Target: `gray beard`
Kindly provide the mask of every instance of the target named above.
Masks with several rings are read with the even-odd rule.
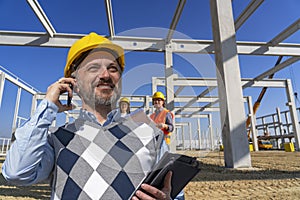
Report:
[[[116,103],[120,96],[120,91],[118,91],[117,88],[114,89],[113,94],[110,98],[102,98],[99,96],[94,96],[96,95],[92,92],[94,89],[93,87],[92,90],[88,92],[82,92],[82,88],[80,84],[80,82],[78,82],[79,94],[79,95],[85,103],[86,104],[90,107],[93,108],[97,107],[97,105],[103,105],[107,106],[112,105],[110,106],[115,107]],[[120,88],[118,89],[120,90]]]
[[[103,105],[107,106],[111,105],[115,105],[119,96],[117,91],[114,91],[112,96],[109,98],[102,98],[93,94],[88,95],[87,93],[81,94],[81,96],[86,104],[90,107],[92,108],[97,106],[98,105]]]

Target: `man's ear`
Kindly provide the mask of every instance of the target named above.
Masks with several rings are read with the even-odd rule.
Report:
[[[73,87],[73,91],[78,94],[79,92],[79,88],[77,86],[77,82]]]
[[[77,84],[76,82],[74,86],[73,84],[73,91],[78,94],[79,90],[77,86]],[[76,79],[76,71],[74,71],[73,73],[72,71],[71,78]]]

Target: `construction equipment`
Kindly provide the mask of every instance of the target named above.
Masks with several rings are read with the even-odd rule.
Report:
[[[263,87],[261,92],[260,93],[260,94],[257,99],[253,107],[253,114],[255,115],[265,94],[266,92],[268,87]],[[247,119],[246,124],[246,128],[248,129],[251,122],[251,118],[250,115]],[[278,65],[281,61],[283,57],[284,56],[279,56],[276,62],[274,67]],[[247,134],[248,134],[248,139],[250,142],[251,138],[250,137],[251,129],[250,129]],[[274,74],[272,74],[267,78],[272,79],[274,76]]]
[[[273,147],[272,143],[268,140],[260,140],[259,139],[258,144],[259,149],[266,150],[274,148]]]

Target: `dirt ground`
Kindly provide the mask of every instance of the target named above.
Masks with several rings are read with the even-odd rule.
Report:
[[[186,151],[184,154],[197,157],[202,164],[201,171],[185,188],[185,196],[187,200],[214,199],[249,199],[272,200],[287,199],[291,200],[300,199],[300,152],[268,151],[251,152],[252,168],[239,170],[224,168],[223,152],[218,152]],[[0,177],[0,200],[24,200],[49,199],[50,193],[50,187],[46,184],[40,184],[28,187],[19,187],[8,185],[2,176]],[[0,161],[3,164],[3,157]]]

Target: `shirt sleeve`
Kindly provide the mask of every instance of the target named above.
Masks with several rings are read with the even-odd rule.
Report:
[[[171,114],[169,111],[166,116],[166,123],[168,126],[168,132],[172,132],[174,128],[172,115]]]
[[[53,149],[47,140],[49,127],[55,118],[58,111],[58,107],[53,103],[46,100],[43,100],[39,105],[36,111],[31,118],[26,121],[21,127],[16,129],[15,135],[16,139],[12,144],[6,156],[5,162],[3,164],[2,169],[2,173],[5,179],[11,183],[17,185],[30,185],[39,182],[48,178],[53,168],[54,160],[54,153]]]

